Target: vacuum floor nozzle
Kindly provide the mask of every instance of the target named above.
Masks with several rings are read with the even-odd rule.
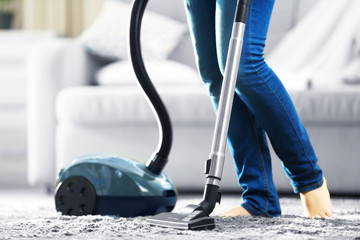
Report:
[[[157,215],[151,217],[146,220],[151,225],[178,229],[185,230],[210,230],[215,228],[215,223],[214,219],[208,216],[204,210],[200,205],[187,205],[181,212],[177,213],[161,213]]]

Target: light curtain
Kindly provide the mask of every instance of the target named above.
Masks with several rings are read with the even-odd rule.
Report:
[[[78,36],[86,27],[90,25],[100,10],[105,0],[23,0],[23,29],[41,29],[54,31],[60,35],[70,37]]]

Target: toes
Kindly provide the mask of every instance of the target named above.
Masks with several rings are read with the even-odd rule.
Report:
[[[326,211],[325,213],[326,217],[330,217],[329,218],[333,216],[333,211],[332,210],[330,211]]]

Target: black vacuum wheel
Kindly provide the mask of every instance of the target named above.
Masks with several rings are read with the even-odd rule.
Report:
[[[90,182],[86,178],[78,176],[74,176],[68,178],[64,181],[58,185],[55,196],[55,200],[56,210],[60,212],[64,215],[72,215],[77,216],[93,214],[95,209],[96,199],[96,193],[94,188]]]

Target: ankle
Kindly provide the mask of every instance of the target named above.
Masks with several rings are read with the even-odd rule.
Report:
[[[309,217],[318,217],[325,218],[332,217],[333,213],[333,210],[331,202],[330,195],[327,185],[326,179],[324,177],[324,181],[322,185],[318,188],[307,192],[301,193],[300,192],[300,196],[306,216]]]

